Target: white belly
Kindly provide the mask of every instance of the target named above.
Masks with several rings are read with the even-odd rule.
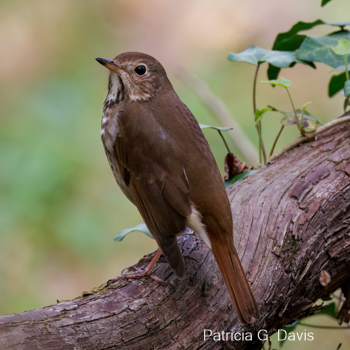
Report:
[[[117,109],[112,108],[105,111],[103,115],[101,127],[101,137],[105,150],[106,155],[114,176],[116,181],[124,194],[132,203],[133,200],[121,174],[115,151],[115,143],[119,130],[119,124],[118,120],[121,114]]]

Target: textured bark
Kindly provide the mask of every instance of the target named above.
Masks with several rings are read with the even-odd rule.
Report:
[[[272,163],[258,173],[228,188],[233,213],[235,243],[260,308],[261,316],[253,325],[243,326],[239,323],[213,256],[196,234],[187,234],[179,238],[180,245],[186,259],[187,277],[182,281],[178,281],[162,257],[156,265],[155,274],[173,285],[163,286],[147,277],[136,280],[124,280],[96,293],[36,310],[0,317],[0,349],[7,349],[229,349],[260,349],[263,343],[256,337],[258,329],[266,329],[270,334],[292,322],[315,312],[314,302],[342,286],[345,291],[350,278],[350,130],[348,122],[326,132],[313,141],[300,145]],[[203,329],[215,331],[252,332],[252,340],[217,342],[203,339]],[[324,287],[319,280],[322,269],[330,275],[330,282]]]

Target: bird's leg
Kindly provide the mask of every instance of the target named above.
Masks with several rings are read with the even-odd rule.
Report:
[[[158,252],[159,250],[158,248],[157,250],[151,253],[145,255],[135,264],[131,266],[124,268],[121,273],[123,275],[125,271],[131,272],[132,271],[139,270],[138,267],[142,264],[147,261],[151,261]]]
[[[153,269],[155,264],[158,260],[161,254],[160,250],[158,248],[155,252],[146,255],[136,264],[123,270],[131,269],[134,271],[132,272],[124,273],[120,276],[111,279],[107,282],[106,286],[109,286],[110,284],[123,279],[134,279],[146,276],[148,276],[160,284],[165,285],[172,285],[168,282],[166,282],[162,280],[158,277],[153,274]],[[143,270],[138,268],[138,266],[142,264],[143,262],[151,260],[147,267]]]

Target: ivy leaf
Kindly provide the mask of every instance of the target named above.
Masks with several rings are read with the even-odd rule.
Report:
[[[273,79],[277,79],[278,76],[280,71],[281,71],[281,68],[276,67],[270,64],[269,65],[267,72],[267,75],[268,79],[273,80]],[[308,65],[313,68],[316,69],[316,65],[313,62],[309,61],[305,61],[299,60],[306,65]],[[294,63],[289,66],[292,67],[296,64]]]
[[[347,80],[344,85],[344,95],[347,96],[345,97],[350,96],[350,80]]]
[[[346,81],[346,74],[345,72],[338,75],[334,75],[331,79],[328,88],[328,96],[331,97],[333,96],[341,90],[342,90]],[[345,64],[344,67],[345,69]]]
[[[249,170],[247,171],[246,171],[234,176],[234,177],[229,180],[224,182],[225,183],[225,187],[227,187],[231,185],[236,182],[241,180],[248,176],[250,176],[254,174],[260,170]]]
[[[299,32],[309,30],[316,26],[321,25],[326,23],[322,20],[319,19],[313,22],[304,22],[300,21],[294,25],[289,31],[278,34],[275,41],[273,46],[273,50],[294,51],[298,49],[303,41],[307,35],[298,35]]]
[[[268,62],[276,67],[282,68],[286,68],[296,63],[301,63],[306,64],[305,62],[300,60],[296,58],[296,53],[292,51],[283,51],[269,50],[263,49],[257,46],[253,45],[244,51],[237,53],[229,53],[228,58],[231,61],[243,61],[257,66],[264,62]]]
[[[338,314],[335,302],[331,302],[328,306],[316,312],[315,314],[324,314],[329,316],[334,319],[337,319],[337,316]]]
[[[331,1],[332,0],[322,0],[321,7],[325,6],[327,3]]]
[[[301,110],[305,111],[306,107],[310,104],[312,103],[310,102],[308,102],[304,104],[301,108]]]
[[[134,227],[125,229],[121,231],[115,236],[114,241],[119,241],[123,240],[125,236],[134,231],[139,231],[144,233],[151,238],[154,239],[154,238],[148,229],[144,222],[143,222],[138,225]]]
[[[203,129],[210,128],[220,131],[226,131],[234,129],[231,127],[221,127],[213,126],[209,125],[199,124],[202,130]]]
[[[305,60],[325,63],[325,64],[329,65],[334,68],[338,67],[344,63],[344,59],[333,51],[332,47],[337,47],[339,39],[350,39],[350,31],[340,31],[327,36],[310,36],[306,38],[300,47],[296,55],[300,60]]]
[[[312,129],[312,130],[316,129],[318,125],[322,123],[316,119],[316,118],[306,111],[306,107],[312,102],[308,102],[301,107],[301,109],[297,109],[296,111],[299,122],[301,122],[301,117],[303,114],[303,127],[307,129]],[[290,125],[295,125],[296,123],[294,112],[295,111],[289,111],[279,110],[272,106],[271,105],[272,111],[276,111],[279,112],[284,115],[284,117],[281,121],[281,124],[285,126]]]
[[[303,128],[311,130],[315,130],[320,123],[321,125],[321,122],[319,121],[313,116],[308,112],[305,110],[306,106],[307,105],[303,105],[304,109],[297,109],[296,112],[298,118],[299,124],[301,121],[301,117],[303,114]],[[287,111],[279,110],[279,112],[283,114],[284,118],[281,120],[281,124],[285,126],[291,125],[295,125],[296,123],[295,114],[294,116],[294,111]]]
[[[291,86],[292,82],[289,80],[282,77],[281,77],[276,80],[260,81],[263,83],[265,83],[277,86],[281,86],[286,88]]]
[[[301,115],[300,124],[301,124],[305,125],[304,120],[309,120],[307,118],[307,114],[308,114],[310,113],[306,112],[306,107],[310,104],[312,103],[310,102],[308,102],[304,104],[301,108],[301,113],[302,111]],[[314,131],[317,127],[317,123],[314,129]],[[305,115],[306,117],[305,119],[304,119]],[[297,115],[298,117],[298,114]]]
[[[323,21],[325,25],[326,24],[333,26],[336,26],[340,27],[340,31],[344,31],[344,27],[350,25],[350,22],[339,22],[327,21]]]
[[[316,312],[315,314],[324,314],[329,316],[335,319],[337,319],[337,311],[336,306],[334,302],[332,302],[326,307]],[[293,331],[298,324],[299,322],[299,320],[298,320],[293,323],[289,325],[288,325],[284,328],[283,328],[287,333],[287,335],[284,340],[280,340],[281,347],[288,338],[288,334]],[[309,319],[311,317],[309,317],[305,319]]]
[[[334,52],[338,55],[344,56],[345,55],[349,55],[350,53],[350,41],[342,38],[343,39],[339,39],[338,44],[336,47],[331,47]],[[345,65],[344,66],[345,68]]]
[[[277,79],[278,76],[280,71],[281,71],[281,68],[276,67],[270,64],[269,65],[267,72],[267,76],[269,80]]]
[[[258,108],[255,115],[255,125],[260,122],[264,114],[270,111],[272,111],[272,107],[267,107],[260,110]]]
[[[343,107],[345,113],[347,108],[350,104],[350,96],[348,96],[344,101],[344,103]]]
[[[334,67],[334,71],[341,71],[339,70],[345,71],[346,67],[345,69],[345,64],[339,66],[335,68]],[[348,70],[350,70],[350,64],[348,64]]]
[[[326,21],[319,19],[313,22],[304,22],[300,21],[294,25],[289,31],[278,34],[275,41],[273,46],[273,50],[294,51],[298,49],[304,40],[307,36],[298,34],[300,31],[304,31],[309,30],[319,25],[325,25],[323,24],[340,27],[340,30],[343,31],[345,26],[350,25],[350,22],[334,22]]]
[[[301,31],[309,30],[319,25],[328,25],[340,27],[341,31],[345,26],[350,25],[350,22],[334,22],[324,21],[320,19],[313,22],[303,22],[301,21],[295,24],[289,31],[278,34],[275,41],[272,50],[291,51],[297,51],[307,36],[303,34],[297,34]],[[279,76],[280,69],[269,65],[267,75],[269,79],[275,79]],[[308,60],[303,63],[312,66],[310,67],[316,68],[315,64],[312,61],[314,60]],[[300,59],[299,55],[296,57]]]

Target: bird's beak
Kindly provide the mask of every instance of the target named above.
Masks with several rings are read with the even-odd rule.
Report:
[[[119,71],[124,69],[121,68],[117,65],[111,60],[105,58],[97,57],[96,60],[97,61],[104,66],[110,70],[118,72]]]

